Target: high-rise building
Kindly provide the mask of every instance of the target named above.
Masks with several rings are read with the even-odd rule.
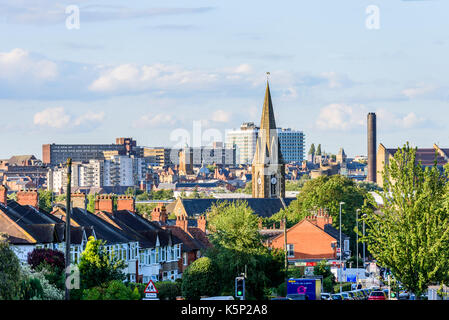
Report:
[[[241,125],[240,130],[231,130],[226,133],[226,145],[228,148],[234,146],[236,147],[236,156],[238,164],[251,164],[253,160],[258,136],[260,128],[255,126],[253,122],[248,122]],[[290,128],[276,128],[280,146],[281,152],[286,163],[295,162],[301,162],[304,160],[305,136],[303,132],[298,130],[294,130]]]
[[[126,156],[114,155],[105,160],[91,160],[88,162],[72,162],[72,174],[71,185],[73,188],[80,187],[120,187],[139,186],[141,182],[146,180],[147,174],[149,171],[149,163],[147,158],[139,158],[132,156]],[[66,191],[67,171],[65,166],[49,168],[47,176],[47,188],[55,192]]]
[[[305,145],[305,136],[302,131],[294,130],[289,128],[285,129],[281,128],[277,128],[277,132],[279,140],[280,148],[285,163],[298,162],[303,162],[305,155],[304,151]]]
[[[136,142],[131,138],[117,138],[116,144],[47,144],[43,145],[43,163],[55,166],[66,163],[68,158],[71,158],[73,162],[87,162],[90,160],[104,160],[104,152],[111,151],[117,151],[119,155],[132,155],[141,157],[143,156],[143,152],[142,148],[136,146]]]
[[[285,164],[279,146],[279,141],[269,86],[268,81],[267,84],[261,120],[260,129],[258,136],[254,158],[252,165],[252,198],[285,198]]]
[[[234,130],[226,132],[226,140],[225,138],[226,146],[229,148],[236,147],[236,160],[238,164],[251,164],[253,160],[257,140],[258,132],[259,128],[255,126],[253,122],[242,123],[240,130]]]

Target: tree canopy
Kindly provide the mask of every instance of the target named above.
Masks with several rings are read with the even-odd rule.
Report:
[[[263,245],[261,237],[258,230],[258,223],[259,219],[248,206],[246,202],[242,201],[233,202],[229,203],[224,201],[216,203],[210,210],[208,214],[208,228],[210,232],[209,238],[214,246],[206,252],[206,256],[210,257],[219,268],[220,281],[222,294],[230,295],[234,295],[234,279],[247,270],[247,280],[246,285],[248,299],[263,299],[267,294],[268,288],[276,287],[283,281],[284,275],[284,255],[282,251],[274,250],[270,250]]]
[[[368,229],[366,239],[369,251],[379,264],[390,269],[396,279],[400,281],[403,286],[418,296],[425,292],[428,286],[433,283],[449,283],[449,197],[448,168],[442,173],[436,165],[429,167],[424,167],[416,161],[416,149],[412,148],[407,144],[396,152],[383,172],[384,191],[380,193],[383,200],[383,206],[378,208],[381,213],[367,213],[366,222]]]

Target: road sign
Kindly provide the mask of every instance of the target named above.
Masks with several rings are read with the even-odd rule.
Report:
[[[145,296],[147,298],[157,298],[157,294],[155,293],[146,293]]]
[[[152,280],[150,280],[146,287],[144,291],[144,293],[149,294],[153,293],[156,294],[158,293],[158,291]]]

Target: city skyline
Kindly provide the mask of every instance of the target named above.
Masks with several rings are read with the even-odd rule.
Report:
[[[2,0],[0,59],[0,101],[3,123],[0,160],[16,154],[33,154],[41,158],[41,144],[54,143],[113,143],[116,137],[132,137],[144,146],[171,146],[170,133],[179,128],[192,131],[193,121],[200,121],[204,129],[213,128],[223,132],[237,128],[244,122],[259,122],[266,76],[265,72],[270,71],[270,83],[278,126],[303,131],[306,136],[306,154],[311,143],[321,144],[325,152],[337,153],[341,146],[349,156],[366,155],[366,113],[376,112],[378,120],[377,141],[389,147],[401,146],[407,141],[418,146],[437,144],[442,147],[449,146],[449,130],[443,120],[448,114],[449,89],[444,78],[448,68],[444,63],[449,51],[445,14],[449,9],[449,4],[441,1],[376,1],[380,14],[380,28],[372,31],[366,27],[367,7],[374,4],[370,1],[349,1],[345,4],[323,1],[319,4],[309,3],[290,3],[283,7],[264,1],[258,1],[257,19],[251,19],[255,2],[241,3],[230,1],[224,4],[217,1],[171,2],[154,1],[151,5],[142,2],[124,5],[118,1],[75,1],[55,5],[50,0],[31,5]],[[76,4],[80,11],[80,30],[66,29],[66,6]]]

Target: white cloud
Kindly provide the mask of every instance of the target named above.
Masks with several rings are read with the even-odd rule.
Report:
[[[377,117],[379,118],[379,122],[381,126],[392,129],[400,128],[401,129],[408,129],[426,126],[427,125],[432,125],[430,121],[424,117],[418,116],[415,112],[411,112],[407,114],[396,114],[392,112],[382,108],[377,110]]]
[[[364,106],[358,105],[353,106],[345,104],[341,104],[335,103],[336,104],[331,104],[321,109],[318,118],[316,122],[317,127],[324,130],[336,130],[347,131],[359,126],[363,126],[365,121],[366,113],[366,109]]]
[[[328,81],[328,84],[329,88],[334,89],[349,86],[352,84],[352,81],[348,79],[346,75],[340,74],[335,73],[337,72],[324,72],[319,75]]]
[[[28,51],[19,48],[15,48],[9,52],[0,52],[0,77],[9,80],[25,79],[26,81],[33,80],[39,80],[43,81],[50,80],[54,80],[58,75],[58,69],[57,64],[49,60],[37,58],[31,55]]]
[[[177,66],[173,66],[161,64],[146,65],[140,66],[132,64],[124,64],[116,67],[104,70],[101,75],[89,86],[89,90],[99,92],[128,91],[160,90],[170,88],[194,88],[202,86],[207,86],[216,81],[219,76],[213,72],[207,72],[186,70]]]
[[[233,113],[222,110],[216,110],[212,115],[211,120],[217,122],[226,123],[230,121]]]
[[[68,130],[72,129],[83,130],[91,129],[103,121],[105,116],[104,112],[95,113],[90,111],[80,116],[76,117],[66,112],[63,107],[56,107],[54,108],[48,108],[36,113],[34,116],[33,121],[34,125],[45,128],[60,129]]]
[[[65,127],[69,125],[71,118],[65,111],[63,107],[58,107],[54,108],[49,108],[35,114],[34,117],[34,124],[38,126],[45,127],[55,128],[60,129]]]
[[[366,117],[369,110],[363,105],[355,105],[339,104],[331,104],[321,109],[316,123],[317,127],[324,130],[348,131],[359,128],[366,127]],[[377,116],[378,126],[390,131],[398,129],[408,129],[422,127],[429,125],[434,126],[434,124],[424,117],[418,115],[414,112],[410,112],[406,114],[394,112],[392,112],[384,108],[378,108],[375,112]]]
[[[155,113],[150,113],[144,115],[137,120],[133,122],[133,127],[138,128],[164,127],[168,125],[173,125],[175,124],[177,120],[172,115],[164,113],[154,114]]]
[[[421,84],[423,85],[421,85],[411,88],[404,89],[401,93],[411,99],[415,98],[419,96],[425,95],[429,93],[433,92],[437,89],[435,86],[427,85]]]

